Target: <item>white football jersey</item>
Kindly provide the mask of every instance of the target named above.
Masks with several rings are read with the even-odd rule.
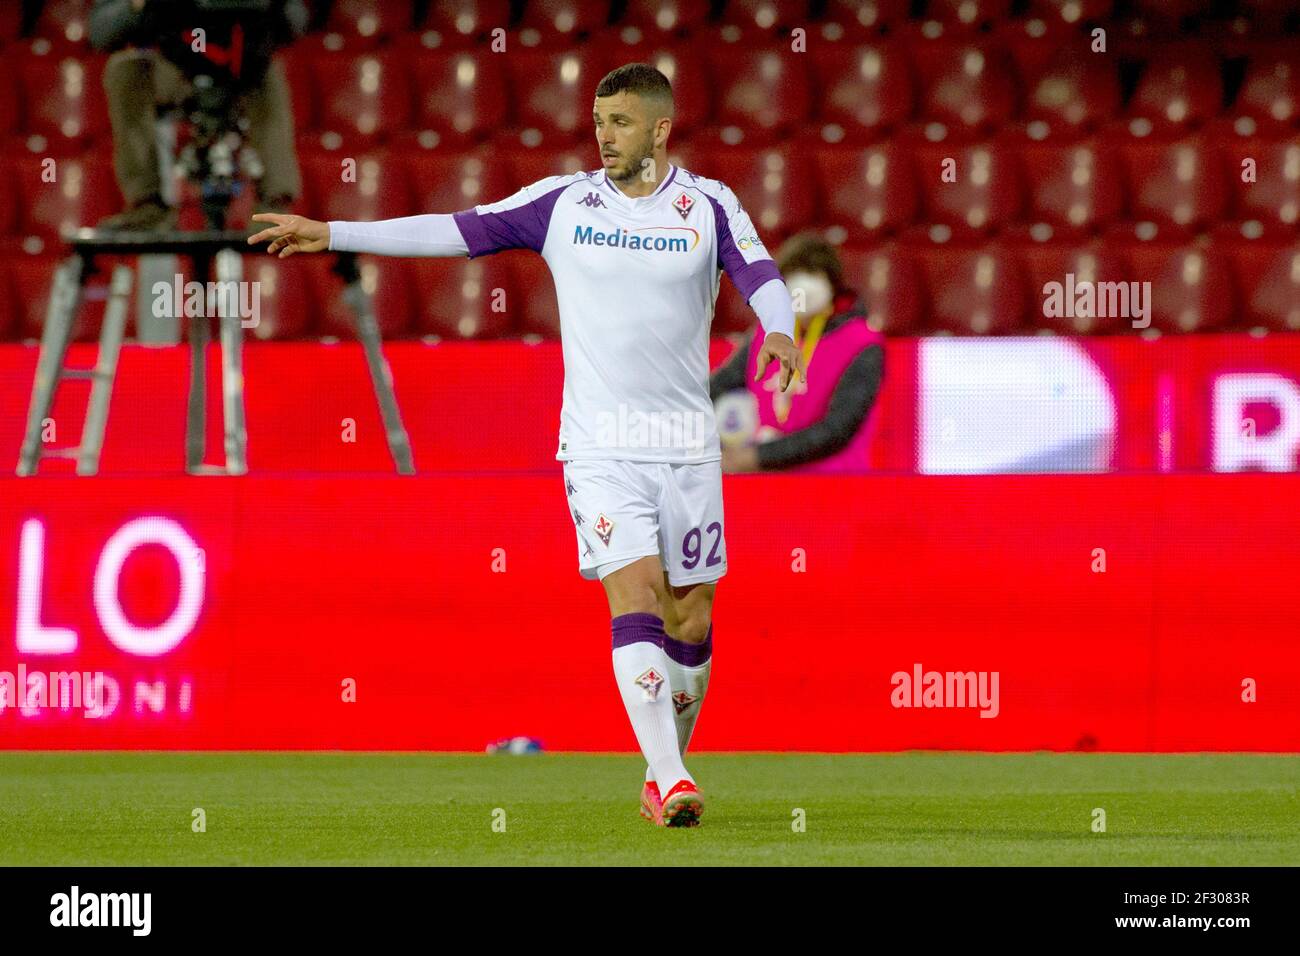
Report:
[[[746,299],[780,273],[734,193],[723,184],[674,166],[652,196],[628,198],[599,170],[547,178],[526,187],[507,199],[454,214],[471,257],[519,247],[540,252],[553,275],[559,308],[565,376],[557,458],[697,462],[720,459],[720,447],[708,385],[710,328],[722,270]]]

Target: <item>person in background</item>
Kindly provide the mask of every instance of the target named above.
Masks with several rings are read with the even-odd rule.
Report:
[[[248,118],[248,137],[262,164],[264,174],[257,183],[259,208],[286,213],[302,191],[294,143],[294,125],[288,83],[282,63],[271,58],[274,49],[303,35],[310,16],[302,0],[269,0],[264,4],[231,4],[232,13],[220,14],[218,2],[199,5],[183,0],[95,0],[88,22],[89,40],[97,50],[113,50],[102,74],[114,140],[114,169],[128,209],[99,222],[100,228],[142,230],[175,228],[177,212],[164,203],[155,131],[158,105],[178,105],[192,92],[192,82],[172,56],[191,53],[187,31],[197,23],[210,23],[211,72],[240,84],[242,113]],[[233,21],[235,34],[227,41],[220,36],[223,20]],[[265,13],[251,12],[256,6],[265,6]]]
[[[844,284],[842,267],[834,247],[814,233],[803,233],[788,240],[777,253],[777,264],[791,292],[796,314],[796,344],[802,351],[808,376],[784,394],[774,386],[776,369],[759,379],[756,359],[763,334],[761,329],[710,376],[710,394],[716,406],[722,444],[722,468],[727,473],[790,470],[827,473],[863,471],[867,469],[867,421],[883,379],[883,336],[868,327],[864,302]]]

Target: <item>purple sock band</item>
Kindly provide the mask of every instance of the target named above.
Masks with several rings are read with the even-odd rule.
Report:
[[[710,659],[712,648],[712,629],[711,624],[704,641],[698,644],[693,644],[677,640],[665,633],[662,645],[666,654],[677,663],[687,667],[695,667],[701,665]]]
[[[650,613],[639,612],[624,614],[613,618],[611,623],[612,633],[612,645],[614,649],[640,642],[646,642],[662,646],[665,636],[662,618]]]

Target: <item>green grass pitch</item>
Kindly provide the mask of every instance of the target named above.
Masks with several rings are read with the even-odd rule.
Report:
[[[1300,860],[1300,756],[1246,755],[986,754],[913,753],[876,755],[703,754],[688,759],[707,800],[703,826],[685,831],[653,828],[636,814],[643,763],[633,756],[557,754],[522,756],[314,753],[0,753],[0,865],[461,865],[471,864],[684,865],[1293,865]],[[1092,832],[1094,807],[1106,810],[1106,832]],[[195,807],[205,811],[206,833],[191,828]]]

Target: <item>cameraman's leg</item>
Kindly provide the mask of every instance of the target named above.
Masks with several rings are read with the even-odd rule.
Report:
[[[128,205],[135,206],[146,200],[159,198],[161,189],[155,133],[156,113],[155,108],[154,55],[147,51],[123,50],[110,55],[104,71],[103,83],[107,99],[113,137],[114,167],[119,187]]]
[[[103,82],[108,103],[114,146],[114,168],[119,187],[127,204],[126,211],[105,218],[98,224],[103,228],[141,230],[174,227],[176,213],[164,204],[161,193],[161,180],[156,134],[157,104],[180,102],[188,92],[189,84],[177,68],[151,51],[125,50],[110,55],[105,68]]]
[[[258,185],[258,197],[263,202],[292,202],[301,195],[301,182],[294,141],[294,123],[289,86],[283,65],[279,59],[273,59],[261,84],[245,94],[244,107],[249,123],[249,138],[263,165],[263,176]]]

